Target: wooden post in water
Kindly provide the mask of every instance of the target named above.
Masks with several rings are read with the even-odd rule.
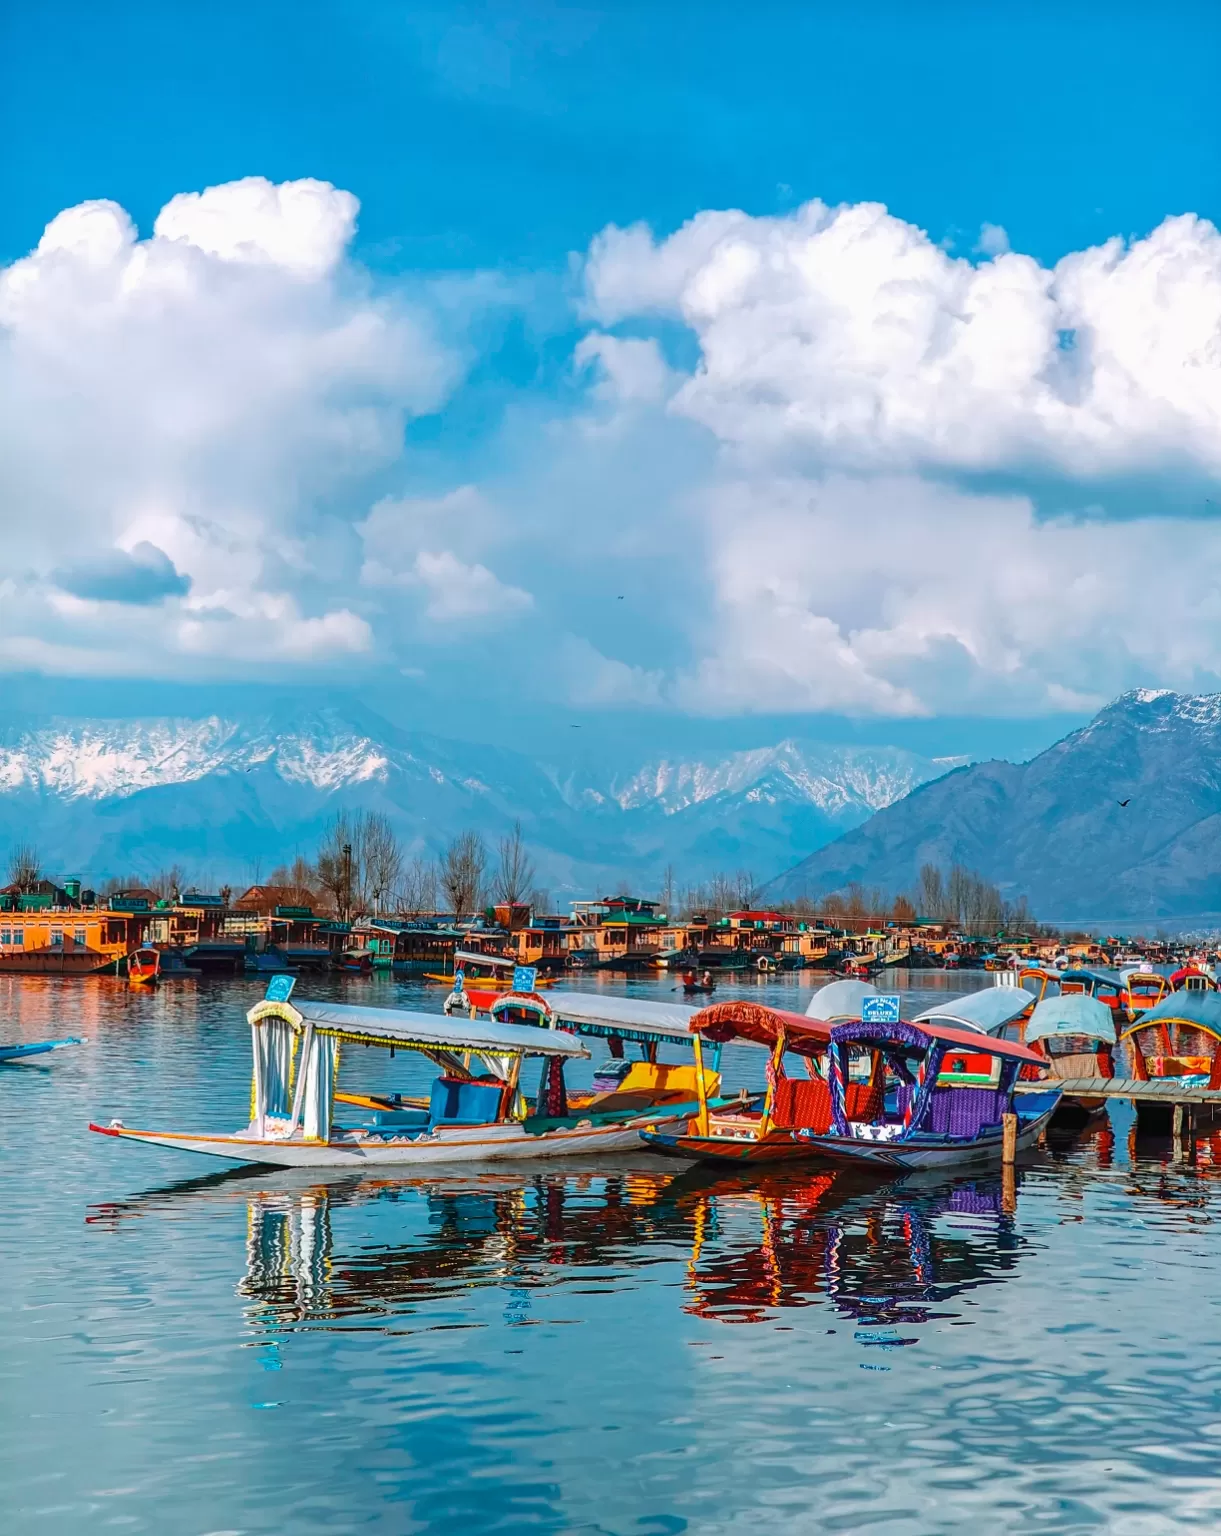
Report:
[[[1012,1165],[1016,1160],[1018,1118],[1016,1114],[1011,1111],[1002,1116],[1003,1139],[1002,1154],[1002,1161],[1004,1165]]]
[[[1016,1198],[1016,1170],[1013,1163],[1005,1163],[1002,1168],[1002,1211],[1005,1215],[1012,1216],[1016,1214],[1017,1203]]]

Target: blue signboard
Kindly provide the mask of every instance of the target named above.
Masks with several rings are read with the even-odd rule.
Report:
[[[268,984],[264,1000],[280,1003],[288,1002],[294,989],[296,977],[292,975],[279,973],[272,976]]]
[[[454,976],[454,992],[460,992],[464,990],[465,975],[463,970],[457,969]]]
[[[515,966],[513,976],[513,993],[534,993],[538,972],[537,967],[525,966]]]
[[[864,1023],[885,1024],[900,1022],[900,995],[876,995],[863,997],[861,1005],[861,1018]]]

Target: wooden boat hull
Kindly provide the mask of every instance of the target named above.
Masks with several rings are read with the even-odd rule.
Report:
[[[752,1139],[693,1135],[683,1131],[674,1133],[652,1130],[642,1133],[642,1140],[649,1149],[662,1155],[705,1163],[743,1165],[808,1160],[813,1156],[808,1146],[795,1140],[787,1130],[772,1132],[762,1139]]]
[[[741,1164],[800,1160],[825,1159],[882,1169],[934,1169],[977,1162],[1000,1161],[1003,1137],[999,1128],[994,1135],[981,1136],[969,1142],[928,1139],[918,1143],[872,1142],[854,1138],[776,1130],[761,1139],[701,1136],[681,1132],[647,1131],[642,1139],[649,1148],[665,1155],[674,1155],[701,1162]],[[1043,1107],[1037,1115],[1019,1117],[1018,1150],[1032,1147],[1051,1119],[1059,1102],[1058,1094],[1055,1101]]]
[[[277,1167],[360,1169],[446,1165],[458,1162],[479,1162],[601,1155],[643,1150],[641,1133],[646,1120],[642,1117],[627,1125],[563,1128],[532,1135],[519,1124],[446,1127],[412,1140],[393,1141],[370,1137],[339,1136],[326,1143],[256,1137],[245,1131],[227,1135],[202,1135],[138,1130],[113,1122],[109,1126],[89,1125],[91,1131],[163,1148],[218,1157],[228,1161]]]
[[[968,1141],[934,1138],[913,1142],[875,1142],[848,1137],[806,1134],[803,1138],[819,1155],[835,1161],[882,1169],[936,1169],[982,1162],[1000,1162],[1004,1135],[998,1126],[994,1132],[987,1132]],[[1019,1116],[1017,1150],[1022,1151],[1034,1146],[1049,1123],[1059,1103],[1059,1094],[1037,1115]]]

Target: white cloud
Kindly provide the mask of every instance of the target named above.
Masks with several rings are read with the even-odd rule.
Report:
[[[1155,675],[1180,688],[1213,685],[1221,668],[1221,531],[1184,520],[1139,519],[1108,527],[1077,521],[1038,522],[1027,497],[970,495],[908,477],[866,479],[834,475],[820,482],[799,478],[728,482],[707,498],[709,554],[714,596],[699,663],[677,682],[674,698],[685,707],[716,712],[800,709],[892,714],[1048,712],[1091,709],[1137,680]],[[1175,592],[1174,604],[1146,601],[1149,592]],[[1189,540],[1193,559],[1181,559]]]
[[[354,232],[359,203],[353,195],[313,178],[276,185],[260,177],[251,177],[196,193],[179,193],[161,210],[154,227],[155,236],[168,241],[181,241],[224,260],[265,262],[310,279],[322,276],[337,266]]]
[[[344,256],[358,207],[353,195],[315,180],[275,185],[251,179],[170,200],[143,241],[125,212],[113,202],[90,202],[57,215],[31,255],[0,271],[0,495],[11,514],[4,532],[7,569],[20,572],[30,600],[0,612],[0,635],[10,656],[50,639],[55,657],[88,648],[91,608],[67,609],[37,595],[58,573],[83,593],[153,591],[137,550],[153,548],[165,599],[156,612],[156,643],[150,648],[143,621],[126,612],[105,646],[122,670],[161,670],[208,660],[237,669],[340,657],[374,644],[368,621],[336,597],[336,584],[355,583],[358,548],[350,522],[368,503],[366,487],[403,456],[403,426],[412,414],[438,406],[459,376],[455,356],[435,339],[429,316],[393,293],[380,294]]]
[[[534,605],[531,594],[519,588],[504,584],[482,564],[465,564],[449,551],[430,552],[422,551],[416,556],[409,579],[410,583],[422,587],[427,594],[426,617],[437,622],[448,623],[503,618],[517,614]]]
[[[594,396],[617,404],[635,402],[655,404],[665,399],[678,381],[663,359],[658,343],[652,338],[621,338],[602,333],[590,333],[581,340],[574,352],[574,363],[579,368],[596,367],[599,381],[594,386]]]
[[[754,218],[739,212],[702,213],[669,238],[656,242],[645,228],[609,229],[593,243],[587,270],[589,310],[604,324],[656,314],[679,316],[699,340],[700,365],[678,392],[671,407],[706,425],[724,442],[765,457],[799,450],[846,467],[930,467],[989,470],[1037,462],[1072,475],[1124,472],[1186,460],[1211,473],[1221,468],[1221,237],[1209,222],[1190,216],[1169,218],[1147,238],[1074,253],[1049,270],[1027,256],[1005,251],[979,265],[948,255],[923,232],[872,203],[831,208],[814,201],[786,217]]]

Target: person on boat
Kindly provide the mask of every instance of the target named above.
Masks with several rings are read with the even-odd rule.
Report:
[[[705,970],[702,975],[701,980],[701,984],[705,990],[711,991],[715,985],[710,970]]]
[[[694,988],[696,984],[696,978],[694,970],[688,969],[683,972],[682,979],[685,988]]]

